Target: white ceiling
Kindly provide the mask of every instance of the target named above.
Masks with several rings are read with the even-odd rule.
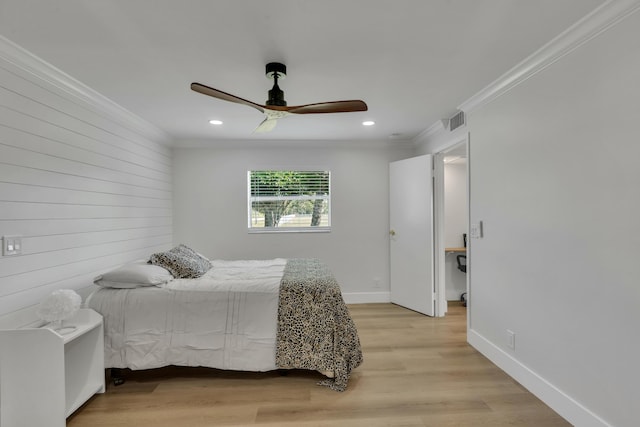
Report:
[[[0,0],[0,34],[26,49],[171,135],[177,141],[209,139],[332,140],[364,140],[411,139],[440,119],[453,115],[457,106],[601,4],[599,0],[233,0]],[[281,120],[272,133],[252,134],[254,128],[263,120],[260,112],[252,108],[215,99],[191,91],[189,86],[194,80],[263,105],[272,82],[263,75],[266,62],[285,62],[289,72],[280,85],[289,105],[360,98],[370,106],[367,112],[296,116]],[[222,119],[225,125],[213,127],[207,120]],[[365,127],[360,124],[365,119],[375,120],[376,126]]]

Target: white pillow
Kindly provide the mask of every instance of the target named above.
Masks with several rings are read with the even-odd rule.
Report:
[[[109,271],[95,278],[93,283],[99,286],[123,289],[150,286],[155,286],[165,284],[174,278],[169,271],[162,267],[155,265],[148,264],[145,262],[134,262]]]

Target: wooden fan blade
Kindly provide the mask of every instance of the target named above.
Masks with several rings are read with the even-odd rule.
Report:
[[[368,108],[365,102],[360,100],[347,100],[345,101],[339,101],[327,102],[288,107],[286,109],[289,113],[300,114],[331,113],[367,111]]]
[[[191,89],[194,91],[223,100],[241,104],[250,106],[264,113],[265,107],[261,105],[225,92],[215,89],[199,83],[195,83],[191,83]]]

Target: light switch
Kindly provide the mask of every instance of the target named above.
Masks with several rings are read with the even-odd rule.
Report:
[[[470,228],[469,233],[471,238],[473,238],[478,239],[483,237],[483,226],[482,221],[477,221],[479,222],[472,223],[470,224]]]
[[[21,236],[3,236],[3,256],[20,255],[22,248],[21,240]]]

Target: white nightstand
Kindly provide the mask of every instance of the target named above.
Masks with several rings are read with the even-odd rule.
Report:
[[[0,425],[15,427],[65,427],[66,418],[76,410],[92,396],[105,391],[104,360],[104,337],[102,316],[91,309],[80,309],[74,317],[65,321],[64,325],[73,325],[78,328],[68,334],[62,335],[44,327],[29,327],[0,331]]]

